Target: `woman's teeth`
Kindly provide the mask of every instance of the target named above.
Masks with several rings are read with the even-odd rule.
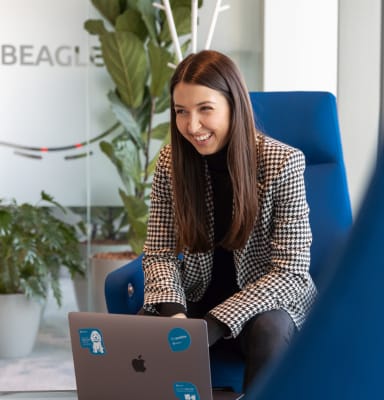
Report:
[[[203,141],[207,140],[208,139],[212,136],[212,133],[210,133],[208,134],[195,137],[196,140],[200,142]]]

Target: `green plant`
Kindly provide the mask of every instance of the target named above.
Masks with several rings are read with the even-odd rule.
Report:
[[[89,206],[90,212],[89,218],[87,214],[87,207],[70,207],[70,210],[84,221],[84,225],[89,226],[86,230],[88,233],[88,238],[91,242],[104,242],[125,241],[127,227],[126,214],[122,206]]]
[[[57,207],[64,213],[65,209],[48,194],[41,192],[41,198],[37,204],[33,205],[28,203],[18,204],[13,200],[7,202],[0,198],[0,294],[7,294],[22,293],[40,300],[46,299],[50,288],[58,304],[61,305],[62,296],[59,279],[61,266],[66,267],[73,278],[77,274],[84,275],[85,269],[81,255],[80,255],[76,228],[53,215],[53,206]]]
[[[91,34],[98,35],[105,65],[115,85],[115,89],[108,94],[112,110],[121,125],[121,133],[110,142],[104,141],[100,143],[100,147],[116,167],[124,186],[118,190],[125,209],[128,225],[127,240],[136,254],[141,252],[145,238],[148,215],[148,191],[152,178],[159,149],[168,141],[169,122],[164,120],[164,112],[169,109],[168,83],[172,73],[169,63],[176,63],[171,36],[165,13],[152,5],[153,0],[92,0],[92,3],[104,18],[108,25],[108,30],[103,20],[89,20],[85,22],[85,29]],[[181,48],[182,52],[186,52],[190,41],[189,36],[191,29],[191,0],[170,0],[175,26],[178,34],[183,41]],[[200,0],[199,7],[203,4]]]

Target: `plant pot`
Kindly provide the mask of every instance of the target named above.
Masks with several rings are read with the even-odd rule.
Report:
[[[26,357],[32,350],[35,343],[39,327],[42,308],[42,305],[32,299],[28,299],[24,294],[0,294],[0,358],[7,358]]]
[[[73,281],[76,300],[79,311],[93,311],[94,307],[92,303],[91,286],[90,279],[87,278],[90,276],[91,264],[90,260],[94,254],[106,252],[121,252],[129,250],[129,247],[126,242],[112,241],[104,241],[100,240],[91,242],[88,249],[88,244],[85,242],[80,244],[80,251],[87,265],[86,274],[84,277],[78,275],[74,277]]]
[[[129,250],[124,252],[118,252],[98,253],[93,255],[90,260],[91,284],[91,301],[94,312],[108,312],[106,305],[104,288],[106,276],[114,270],[130,262],[138,256]]]

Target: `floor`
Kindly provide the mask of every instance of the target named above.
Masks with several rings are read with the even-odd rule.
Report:
[[[15,390],[60,390],[75,389],[75,381],[73,364],[70,343],[67,319],[68,311],[78,311],[72,280],[64,275],[61,279],[61,286],[63,290],[63,305],[59,309],[53,298],[50,297],[45,308],[36,344],[33,351],[28,357],[19,359],[0,359],[0,391]]]

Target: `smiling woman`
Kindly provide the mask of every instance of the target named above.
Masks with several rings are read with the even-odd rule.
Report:
[[[176,121],[177,127],[183,137],[191,143],[200,154],[205,155],[212,154],[222,149],[227,143],[229,139],[230,117],[230,109],[227,99],[220,92],[201,85],[195,85],[181,82],[175,86],[173,100],[174,98],[174,107],[176,114]]]
[[[144,251],[143,264],[145,283],[143,313],[172,317],[203,318],[207,323],[209,345],[232,346],[245,361],[243,389],[278,355],[282,353],[304,321],[316,294],[316,289],[309,273],[311,233],[304,181],[305,158],[300,150],[271,139],[256,129],[249,93],[237,65],[226,55],[217,51],[205,50],[188,56],[177,66],[170,83],[171,107],[171,144],[163,147],[160,153],[152,186],[150,214]]]

